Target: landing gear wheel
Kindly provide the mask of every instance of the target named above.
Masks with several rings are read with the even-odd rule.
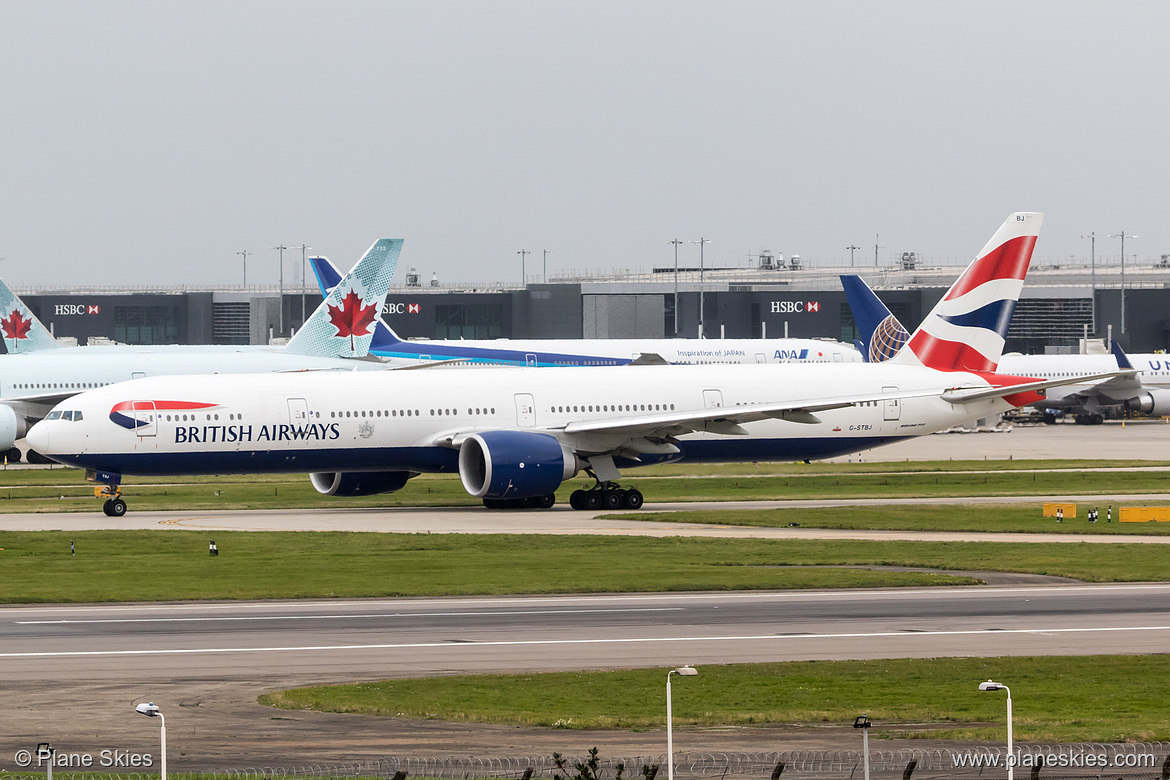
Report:
[[[22,456],[21,450],[16,447],[11,447],[6,451],[5,456],[9,463],[17,463],[21,462]]]
[[[579,510],[583,509],[581,498],[584,491],[578,489],[573,491],[570,495],[569,503],[571,508],[574,510]]]
[[[600,509],[602,504],[602,496],[600,490],[591,490],[587,491],[583,491],[580,501],[580,508],[589,511],[594,511]]]
[[[622,508],[624,504],[624,495],[625,491],[617,489],[605,491],[602,499],[602,503],[607,510],[614,510]]]
[[[1104,419],[1103,415],[1099,413],[1096,413],[1091,416],[1091,424],[1096,425],[1100,425],[1104,423]]]
[[[120,517],[124,516],[127,510],[127,506],[125,501],[119,498],[115,498],[106,501],[103,506],[103,510],[106,515],[112,517]]]
[[[644,502],[643,495],[636,489],[631,489],[626,491],[622,501],[626,509],[636,510],[641,508]]]
[[[555,494],[551,493],[539,498],[538,508],[544,509],[548,509],[554,506],[556,502],[556,498]]]

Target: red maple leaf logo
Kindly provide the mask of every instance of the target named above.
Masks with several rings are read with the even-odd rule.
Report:
[[[2,329],[5,338],[17,340],[27,338],[33,321],[24,319],[18,310],[13,310],[8,317],[0,321],[0,329]]]
[[[338,330],[337,336],[342,337],[350,336],[351,341],[351,351],[355,351],[354,337],[367,335],[376,317],[375,306],[365,306],[356,292],[352,290],[342,300],[342,307],[329,306],[330,321]]]

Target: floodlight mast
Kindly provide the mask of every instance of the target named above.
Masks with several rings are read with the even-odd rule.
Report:
[[[152,702],[139,704],[135,709],[138,713],[150,717],[158,717],[160,720],[160,747],[161,753],[160,780],[166,780],[166,740],[165,719],[159,707]]]
[[[673,745],[672,722],[671,682],[670,677],[673,673],[682,676],[698,676],[698,670],[688,665],[668,671],[666,688],[667,710],[668,761],[668,780],[673,780],[674,774],[674,756]]]
[[[1013,738],[1012,715],[1012,702],[1010,688],[1006,685],[990,680],[979,684],[979,691],[996,691],[1003,690],[1007,692],[1006,708],[1007,714],[1007,758],[1008,780],[1014,780],[1014,761]]]

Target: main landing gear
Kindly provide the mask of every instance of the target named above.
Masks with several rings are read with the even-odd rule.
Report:
[[[634,488],[622,488],[614,482],[599,482],[596,486],[587,490],[575,490],[570,497],[570,506],[576,510],[594,511],[602,509],[609,510],[618,510],[623,509],[636,510],[641,508],[644,502],[642,493]]]

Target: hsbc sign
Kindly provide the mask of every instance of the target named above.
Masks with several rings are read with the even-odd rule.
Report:
[[[386,301],[382,310],[382,315],[409,314],[421,314],[421,305],[417,303],[394,302]]]
[[[101,307],[97,305],[77,304],[56,304],[54,310],[54,316],[93,315],[100,314]]]
[[[818,301],[772,301],[771,313],[819,313],[819,309],[820,305]]]

